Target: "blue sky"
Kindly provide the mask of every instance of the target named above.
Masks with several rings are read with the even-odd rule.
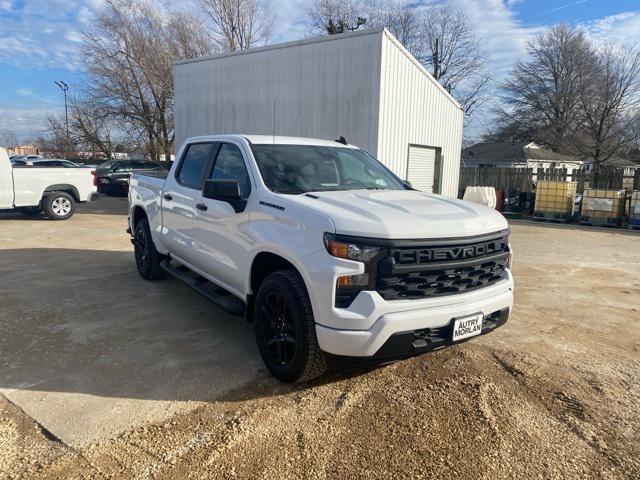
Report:
[[[100,8],[101,0],[0,0],[0,135],[7,130],[15,132],[22,140],[35,136],[42,127],[42,121],[46,114],[63,112],[62,94],[54,84],[54,80],[64,80],[73,88],[78,84],[81,74],[81,58],[79,50],[82,30],[90,27],[93,15]],[[524,56],[527,40],[547,26],[563,21],[583,27],[595,40],[612,40],[625,43],[640,43],[640,0],[422,0],[422,3],[446,3],[466,9],[473,20],[482,43],[490,55],[490,66],[497,78],[501,77],[516,60]],[[267,0],[276,16],[274,41],[279,42],[300,38],[306,35],[305,11],[313,0]]]

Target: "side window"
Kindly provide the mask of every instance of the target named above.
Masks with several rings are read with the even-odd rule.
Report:
[[[132,166],[133,162],[125,161],[121,161],[117,163],[116,164],[115,172],[128,172],[132,171]]]
[[[243,159],[242,153],[236,145],[225,143],[220,148],[212,171],[209,178],[218,180],[237,179],[239,182],[241,197],[245,198],[249,196],[251,189],[250,179]]]
[[[188,149],[183,156],[182,162],[177,173],[176,178],[179,183],[190,188],[200,189],[202,184],[202,180],[207,166],[211,151],[212,145],[209,143],[203,143],[201,144],[193,144],[189,145]]]

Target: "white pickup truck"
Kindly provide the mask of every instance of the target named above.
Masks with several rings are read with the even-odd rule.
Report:
[[[68,219],[74,214],[77,202],[91,201],[97,193],[96,171],[85,168],[66,168],[27,166],[12,166],[5,149],[0,148],[0,211],[11,211],[16,210],[28,216],[38,215],[43,213],[52,220],[61,220]]]
[[[506,322],[513,303],[513,282],[510,270],[511,254],[507,221],[496,211],[479,205],[416,191],[363,150],[345,143],[299,138],[241,135],[191,137],[180,149],[169,174],[135,174],[131,176],[129,198],[129,223],[138,271],[144,279],[158,279],[168,271],[227,310],[253,320],[259,352],[273,376],[288,382],[305,381],[320,375],[332,364],[382,363],[432,351],[494,330]]]

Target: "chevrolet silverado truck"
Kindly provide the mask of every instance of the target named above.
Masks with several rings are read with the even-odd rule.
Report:
[[[131,175],[129,198],[129,225],[138,272],[144,279],[153,280],[170,273],[228,311],[253,321],[259,352],[272,375],[286,382],[301,382],[319,376],[331,365],[384,363],[439,349],[495,330],[507,321],[513,302],[513,282],[510,270],[511,254],[508,225],[504,217],[495,210],[475,204],[415,190],[362,149],[339,141],[248,135],[221,135],[190,138],[182,145],[170,172]]]
[[[44,213],[50,220],[64,220],[69,218],[74,214],[77,202],[84,202],[93,200],[97,193],[96,171],[84,168],[46,167],[12,165],[5,149],[0,148],[0,211],[18,211],[28,216],[35,216]]]

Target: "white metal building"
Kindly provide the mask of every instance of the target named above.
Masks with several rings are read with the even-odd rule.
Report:
[[[386,29],[372,29],[257,48],[226,55],[206,57],[177,62],[174,68],[176,129],[176,146],[190,136],[210,134],[235,133],[299,136],[333,140],[343,135],[349,143],[360,146],[379,159],[399,176],[412,182],[415,188],[429,192],[433,191],[453,197],[457,195],[463,118],[463,110],[451,96]]]

